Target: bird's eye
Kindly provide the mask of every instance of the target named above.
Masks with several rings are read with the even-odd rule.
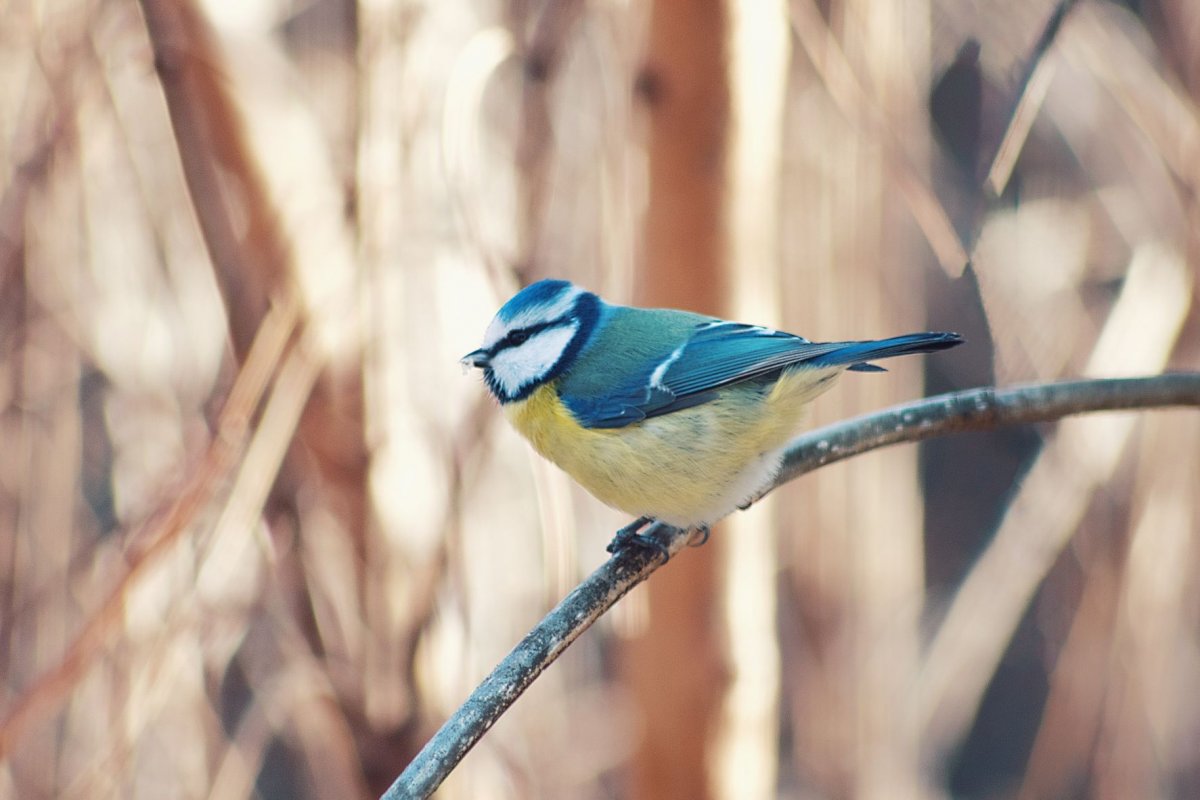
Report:
[[[511,332],[507,337],[511,345],[519,345],[528,340],[530,335],[527,330],[520,329]]]

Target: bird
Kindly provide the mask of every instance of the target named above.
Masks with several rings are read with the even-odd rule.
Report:
[[[754,501],[771,484],[781,468],[785,445],[803,423],[807,406],[844,371],[884,372],[873,360],[948,349],[965,341],[952,332],[922,332],[869,341],[815,342],[787,332],[674,309],[652,309],[608,303],[594,293],[563,279],[542,279],[523,288],[503,304],[485,330],[482,346],[461,358],[464,368],[480,368],[486,386],[513,427],[544,457],[552,461],[603,503],[637,518],[618,532],[607,548],[613,554],[634,543],[666,553],[660,541],[639,532],[654,520],[679,529],[701,531],[704,542],[713,523]]]

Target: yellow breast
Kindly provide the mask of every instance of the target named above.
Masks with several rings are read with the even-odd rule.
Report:
[[[525,400],[503,406],[508,420],[542,455],[557,464],[600,500],[631,515],[652,517],[683,528],[713,523],[758,493],[777,473],[781,455],[779,450],[800,425],[807,402],[826,389],[841,370],[792,369],[770,386],[737,385],[721,390],[716,400],[621,428],[595,429],[582,427],[560,400],[553,383],[543,386]]]

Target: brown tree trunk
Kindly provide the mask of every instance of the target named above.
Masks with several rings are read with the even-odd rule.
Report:
[[[724,175],[728,132],[728,88],[725,59],[727,13],[723,3],[710,0],[658,0],[652,11],[647,58],[634,87],[649,116],[649,199],[645,219],[645,258],[637,298],[638,304],[675,306],[711,313],[720,313],[725,283]],[[711,796],[707,754],[728,677],[720,645],[717,578],[721,550],[718,535],[703,548],[684,553],[647,583],[649,618],[646,629],[626,646],[624,671],[641,716],[641,739],[631,768],[631,797],[694,800]]]

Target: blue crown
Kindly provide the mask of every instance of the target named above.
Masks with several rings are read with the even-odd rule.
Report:
[[[507,301],[500,309],[497,316],[505,322],[509,322],[519,313],[528,309],[540,306],[549,305],[563,293],[571,290],[573,286],[569,281],[558,279],[543,279],[527,286]]]

